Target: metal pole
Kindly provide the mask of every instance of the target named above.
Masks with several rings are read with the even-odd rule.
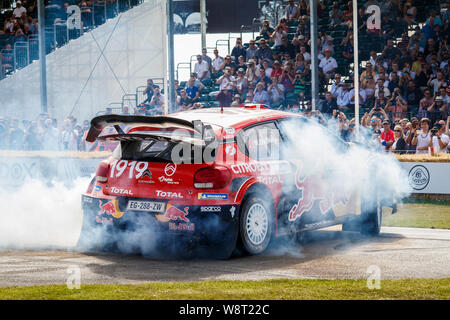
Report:
[[[201,43],[202,49],[205,48],[206,48],[206,0],[200,0],[200,5],[201,23]]]
[[[318,40],[317,31],[317,0],[310,0],[310,6],[311,10],[310,14],[311,20],[310,19],[311,33],[311,62],[312,84],[312,110],[316,110],[317,105],[318,91],[319,93],[318,86],[319,82],[318,75],[318,49],[317,38]]]
[[[357,22],[358,14],[357,4],[357,0],[353,0],[353,29],[354,61],[354,88],[355,92],[354,96],[355,108],[355,131],[357,137],[359,134],[359,63],[358,40],[358,26]]]
[[[45,33],[45,24],[44,17],[45,19],[44,4],[44,0],[38,0],[37,3],[38,7],[39,35],[39,50],[40,72],[40,97],[42,113],[47,113],[47,89],[46,68],[46,56]]]
[[[169,98],[168,100],[169,104],[166,108],[168,114],[172,111],[175,111],[176,107],[175,77],[174,54],[174,41],[173,24],[174,26],[173,17],[173,0],[168,0],[166,5],[167,7],[167,31],[168,39],[167,43],[168,61],[168,90]]]

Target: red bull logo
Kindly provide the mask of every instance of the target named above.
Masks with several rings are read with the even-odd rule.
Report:
[[[349,200],[343,192],[335,192],[334,188],[324,179],[319,176],[301,176],[299,171],[297,171],[296,178],[296,186],[301,192],[301,196],[296,204],[291,209],[289,213],[289,221],[294,221],[301,217],[306,212],[310,211],[316,201],[320,201],[319,206],[321,212],[323,215],[339,203],[346,205]]]
[[[119,206],[117,200],[112,200],[103,204],[100,202],[99,204],[100,210],[98,214],[101,215],[103,214],[110,215],[117,219],[122,217],[124,213],[119,210]]]
[[[190,222],[190,220],[186,217],[189,213],[189,207],[185,207],[183,211],[174,206],[169,204],[166,211],[164,215],[158,215],[156,216],[159,221],[163,222],[167,222],[170,220],[174,221],[178,220],[186,222]]]

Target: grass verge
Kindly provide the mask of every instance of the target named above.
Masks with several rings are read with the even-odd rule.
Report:
[[[446,202],[442,204],[430,203],[406,203],[398,205],[398,212],[393,215],[391,214],[392,208],[383,208],[383,226],[408,227],[434,228],[445,229],[450,229],[450,205]]]
[[[305,299],[403,299],[450,299],[450,278],[444,279],[419,279],[381,280],[380,289],[368,289],[366,280],[321,280],[285,279],[254,281],[209,281],[187,282],[155,282],[143,284],[111,285],[82,285],[80,289],[69,290],[65,285],[54,285],[23,287],[12,287],[0,288],[0,299],[36,299],[40,300],[49,299],[112,299],[116,300],[129,299],[154,299],[158,300],[199,299],[209,300],[234,299],[290,300]]]

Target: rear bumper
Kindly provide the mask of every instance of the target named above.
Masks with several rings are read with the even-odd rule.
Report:
[[[225,205],[218,203],[211,205],[192,205],[165,201],[165,207],[164,212],[138,211],[126,210],[129,197],[106,198],[96,197],[84,194],[82,198],[83,220],[83,231],[90,229],[103,229],[106,237],[118,233],[130,234],[129,236],[151,237],[163,235],[168,239],[171,237],[184,238],[191,240],[196,239],[206,243],[227,241],[238,229],[239,205]],[[149,201],[162,201],[150,199],[135,199]],[[164,239],[160,237],[158,241]]]

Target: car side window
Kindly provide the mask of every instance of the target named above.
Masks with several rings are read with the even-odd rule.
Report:
[[[280,156],[280,139],[281,139],[279,131],[275,124],[272,122],[268,122],[270,123],[266,123],[254,126],[244,130],[242,137],[246,150],[247,155],[252,159],[261,161],[278,160]]]
[[[304,118],[286,118],[279,121],[279,125],[284,144],[285,144],[283,150],[285,151],[290,149],[295,148],[297,140],[302,138],[300,135],[305,133],[300,129],[313,125],[319,125],[310,121]],[[321,126],[324,131],[324,135],[327,136],[332,146],[335,147],[337,152],[344,152],[348,150],[349,146],[346,142],[341,139],[334,133],[328,130],[327,128]],[[283,156],[283,158],[293,156],[288,154]]]

